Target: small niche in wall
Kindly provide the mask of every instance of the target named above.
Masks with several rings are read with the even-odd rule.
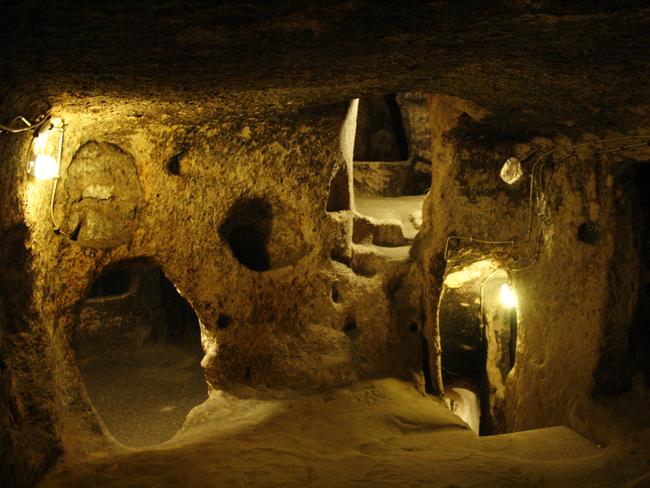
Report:
[[[181,159],[185,153],[181,152],[181,153],[175,155],[169,159],[166,165],[168,171],[170,175],[176,176],[180,176],[181,172]]]
[[[65,218],[61,223],[63,232],[80,246],[101,249],[110,249],[129,242],[139,224],[138,213],[142,191],[137,172],[135,158],[128,152],[116,144],[103,141],[87,141],[75,152],[65,174],[61,203],[66,207]]]
[[[268,271],[271,267],[268,247],[274,214],[270,202],[262,198],[242,198],[232,206],[224,223],[221,227],[220,233],[229,246],[233,254],[238,261],[248,268],[255,271]]]
[[[207,388],[200,363],[203,357],[198,319],[193,309],[159,268],[149,263],[137,261],[121,264],[102,274],[92,286],[87,299],[82,302],[73,329],[72,340],[78,366],[92,403],[107,429],[121,443],[134,447],[157,444],[169,439],[181,428],[190,409],[207,399]]]
[[[256,272],[262,272],[294,264],[309,252],[310,248],[303,234],[301,222],[303,218],[301,213],[281,202],[276,201],[272,203],[269,199],[262,197],[241,197],[233,203],[219,229],[220,236],[230,249],[234,257],[245,267]]]
[[[402,93],[362,98],[358,100],[357,123],[355,138],[353,175],[354,197],[387,197],[420,196],[426,194],[431,185],[432,128],[428,105],[429,94],[421,92],[402,92]]]
[[[88,298],[100,298],[124,295],[130,292],[133,281],[133,274],[129,268],[120,268],[102,274],[93,285],[88,293]]]
[[[340,303],[342,300],[341,294],[339,290],[337,282],[333,282],[331,288],[331,298],[333,303]]]
[[[333,212],[350,210],[350,186],[349,175],[347,166],[344,162],[337,170],[330,183],[329,195],[326,207],[326,212]]]
[[[354,161],[402,161],[407,160],[409,156],[407,136],[404,127],[400,110],[395,94],[377,95],[360,98],[358,107],[357,126],[355,137],[354,156]]]

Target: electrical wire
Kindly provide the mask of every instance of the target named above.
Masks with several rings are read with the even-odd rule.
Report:
[[[53,227],[55,233],[59,232],[60,226],[56,222],[54,216],[54,206],[56,195],[57,188],[58,184],[58,177],[54,179],[52,191],[51,195],[50,208],[50,217]]]
[[[466,240],[470,242],[475,242],[483,244],[498,245],[514,245],[515,241],[514,240],[502,241],[490,240],[484,239],[480,239],[469,236],[459,236],[453,235],[447,237],[445,246],[444,257],[445,261],[449,262],[449,245],[451,240]]]
[[[501,268],[497,267],[491,271],[485,279],[480,282],[480,314],[479,318],[482,331],[485,327],[486,329],[487,325],[484,320],[484,287],[485,283],[491,279]]]
[[[597,150],[596,154],[602,154],[616,152],[632,148],[643,147],[650,144],[648,135],[641,136],[625,136],[602,139],[595,141],[586,142],[567,147],[560,147],[542,154],[535,162],[531,171],[531,186],[529,202],[529,227],[526,242],[530,242],[534,225],[534,204],[535,200],[539,202],[544,191],[543,173],[545,168],[551,161],[547,157],[557,152],[565,151],[569,151],[568,155],[554,162],[556,165],[566,160],[576,156],[576,150],[585,147],[589,147],[604,143],[619,142],[630,140],[643,139],[647,141],[643,143],[623,145],[616,148]],[[511,268],[511,271],[516,272],[527,270],[531,268],[537,261],[541,252],[541,247],[543,239],[543,233],[540,227],[536,242],[536,248],[529,260],[529,264],[523,267],[515,268]],[[534,198],[534,191],[535,171],[538,167],[537,176],[538,180],[536,188],[536,193],[537,199]]]
[[[57,175],[54,179],[51,197],[50,206],[50,217],[53,227],[53,231],[58,234],[64,234],[60,228],[60,224],[56,223],[54,215],[54,207],[56,195],[58,184],[59,176]],[[60,170],[62,156],[63,142],[64,130],[62,126],[57,128],[59,132],[59,142],[57,156],[57,166]]]
[[[597,150],[597,154],[605,154],[650,145],[650,135],[625,136],[602,139],[578,144],[566,147],[555,148],[542,154],[533,164],[530,176],[527,236],[525,242],[530,242],[532,237],[535,218],[535,201],[539,202],[543,193],[543,171],[546,165],[550,162],[547,158],[551,155],[563,151],[570,151],[569,155],[555,162],[556,164],[576,155],[574,150],[600,144],[642,139],[647,141],[643,143],[623,145],[617,148]],[[517,239],[505,240],[495,240],[481,239],[470,236],[462,236],[452,235],[447,237],[443,257],[446,262],[450,261],[449,252],[449,244],[451,240],[466,241],[492,245],[514,245]],[[540,228],[536,241],[536,248],[527,265],[517,268],[508,268],[513,272],[520,272],[531,268],[537,261],[541,252],[541,245],[543,238],[543,232]]]
[[[41,120],[35,123],[31,123],[29,120],[22,116],[16,116],[8,125],[0,124],[0,134],[4,132],[11,133],[18,133],[25,132],[31,130],[36,129],[43,125],[48,119],[46,116],[40,116]],[[14,127],[16,121],[21,121],[24,125],[24,127]]]
[[[42,126],[50,119],[45,115],[39,117],[38,122],[32,123],[29,120],[22,116],[15,117],[8,125],[0,124],[0,134],[4,132],[11,133],[20,133],[36,129]],[[59,177],[58,174],[54,179],[51,196],[49,209],[50,219],[52,223],[54,232],[58,234],[63,234],[58,223],[57,225],[54,215],[54,208]],[[63,126],[55,127],[59,134],[59,140],[57,156],[57,168],[61,167],[64,131]],[[22,122],[25,127],[15,127],[15,122]]]

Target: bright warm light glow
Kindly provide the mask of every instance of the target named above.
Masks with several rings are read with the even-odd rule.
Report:
[[[490,260],[482,260],[463,267],[462,269],[446,274],[444,281],[444,285],[448,288],[458,288],[472,281],[482,279],[484,278],[494,270],[495,266]],[[496,277],[503,275],[504,280],[508,278],[504,271],[498,271]]]
[[[33,169],[32,169],[34,177],[40,180],[50,179],[54,178],[58,176],[58,165],[56,159],[50,156],[42,154],[38,154],[33,164]]]
[[[49,130],[41,133],[34,139],[33,145],[35,154],[39,154],[45,151],[48,139],[48,134]]]
[[[500,288],[500,296],[502,305],[508,308],[514,308],[517,304],[517,298],[515,293],[507,283],[503,283]]]
[[[60,156],[63,132],[63,121],[59,118],[52,118],[49,122],[33,140],[33,155],[34,159],[30,160],[27,165],[27,173],[39,180],[45,180],[59,177],[59,160],[52,155],[57,153],[57,148],[53,140],[58,138],[58,143],[59,159]]]

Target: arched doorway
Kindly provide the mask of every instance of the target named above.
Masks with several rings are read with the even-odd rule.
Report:
[[[128,262],[108,269],[96,280],[80,308],[73,335],[73,345],[76,352],[77,362],[91,400],[105,426],[118,441],[133,447],[155,444],[168,440],[180,429],[188,412],[207,398],[207,388],[200,363],[203,356],[198,320],[192,308],[158,267],[145,262]]]

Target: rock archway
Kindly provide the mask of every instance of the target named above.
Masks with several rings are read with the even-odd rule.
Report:
[[[103,273],[95,282],[81,306],[74,330],[73,341],[77,362],[93,405],[110,433],[123,444],[133,446],[156,444],[169,439],[181,428],[188,412],[207,398],[207,389],[200,364],[203,354],[198,320],[192,308],[158,267],[145,262],[131,262],[111,268]]]

